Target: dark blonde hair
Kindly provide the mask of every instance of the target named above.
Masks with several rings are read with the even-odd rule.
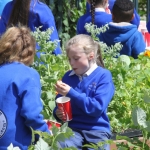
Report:
[[[0,40],[0,64],[7,63],[15,61],[21,62],[25,64],[26,65],[31,65],[33,62],[35,53],[35,49],[36,43],[34,38],[31,34],[30,29],[29,29],[26,27],[10,27],[12,28],[8,28],[8,29],[2,36]]]
[[[83,49],[83,50],[85,54],[90,54],[88,53],[94,52],[94,60],[97,64],[98,65],[104,68],[104,65],[101,53],[101,51],[99,43],[93,40],[91,36],[83,34],[78,34],[80,35],[77,35],[72,38],[67,42],[65,47],[67,55],[68,55],[68,53],[71,47],[74,46],[78,46]]]

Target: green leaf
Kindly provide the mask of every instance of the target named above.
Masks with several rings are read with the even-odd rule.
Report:
[[[144,127],[145,129],[147,127],[146,122],[146,114],[144,110],[138,107],[135,107],[132,112],[132,118],[134,125],[138,126],[139,125]]]
[[[149,93],[145,92],[144,97],[145,98],[143,98],[145,103],[150,103],[150,97]]]
[[[125,64],[129,66],[131,62],[129,56],[125,55],[120,55],[120,58],[119,56],[120,61],[125,63]]]
[[[33,150],[49,150],[50,148],[48,144],[41,138],[39,138],[39,140],[35,146],[35,149]]]
[[[55,101],[49,101],[49,106],[52,111],[53,111],[53,110],[55,107]]]
[[[59,133],[59,129],[55,126],[53,124],[52,131],[53,135],[57,135]]]

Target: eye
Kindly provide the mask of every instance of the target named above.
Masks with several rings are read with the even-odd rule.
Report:
[[[79,57],[75,57],[74,60],[79,60],[81,58]]]
[[[71,59],[69,57],[68,59],[69,63]]]

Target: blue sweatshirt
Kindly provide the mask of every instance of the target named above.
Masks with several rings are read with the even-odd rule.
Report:
[[[54,17],[49,7],[45,4],[41,2],[36,2],[35,0],[31,0],[30,9],[30,11],[28,25],[31,30],[32,31],[34,32],[36,27],[42,26],[41,31],[44,31],[48,29],[49,28],[53,27],[54,29],[53,34],[52,32],[51,36],[50,40],[52,41],[57,40],[59,40],[58,34],[56,29]],[[3,11],[0,22],[0,35],[2,35],[6,30],[7,24],[13,7],[15,0],[11,1],[12,2],[7,3]],[[58,41],[58,45],[54,52],[52,53],[56,54],[54,55],[61,54],[60,44]]]
[[[148,21],[147,24],[147,29],[150,34],[150,21]]]
[[[62,80],[65,83],[72,87],[71,88],[67,95],[65,95],[71,98],[71,103],[73,119],[69,122],[68,127],[73,128],[84,130],[97,130],[104,131],[108,133],[110,133],[110,126],[108,117],[106,113],[107,113],[107,108],[114,94],[114,85],[112,79],[111,73],[107,70],[100,67],[97,67],[89,76],[85,77],[84,77],[82,81],[80,81],[78,76],[75,74],[70,75],[71,71],[68,71],[64,76]],[[55,118],[59,121],[55,114],[57,107],[54,110],[54,114]],[[62,96],[58,94],[57,97],[58,97]]]
[[[140,21],[140,17],[134,8],[134,19],[129,23],[136,25],[138,27],[139,27]],[[109,8],[112,13],[112,9],[114,4],[116,0],[109,0]]]
[[[40,99],[41,88],[39,74],[33,69],[18,62],[15,62],[6,64],[0,66],[0,120],[0,150],[6,150],[8,146],[12,143],[15,146],[19,146],[21,150],[27,150],[27,148],[31,143],[31,131],[30,127],[34,129],[35,130],[37,130],[50,133],[49,132],[48,127],[44,120],[43,121],[43,116],[41,113],[43,107],[42,103]]]
[[[109,30],[108,28],[106,32],[100,34],[99,37],[100,41],[104,42],[105,43],[109,46],[116,44],[114,43],[122,42],[120,43],[124,46],[123,47],[120,52],[121,56],[122,54],[126,55],[131,56],[136,59],[139,54],[140,53],[145,51],[145,48],[146,46],[142,35],[141,32],[138,31],[136,25],[133,25],[129,23],[125,23],[121,22],[123,23],[109,23]]]
[[[12,0],[0,0],[0,17],[1,15],[3,10],[6,4],[10,1]]]
[[[98,26],[96,27],[101,27],[105,25],[110,22],[112,22],[112,15],[102,11],[97,11],[99,12],[95,12],[95,22],[94,24]],[[91,13],[89,12],[80,17],[77,23],[77,34],[90,34],[86,31],[85,27],[84,27],[86,23],[88,23],[92,22],[91,15]]]
[[[147,29],[150,34],[150,13],[148,17],[147,28]]]
[[[110,15],[106,15],[106,16],[103,15],[100,17],[100,15],[97,16],[95,20],[96,22],[95,22],[95,25],[97,25],[98,27],[101,27],[102,25],[105,25],[106,23],[112,22],[112,15],[110,14]],[[136,25],[137,26],[137,29],[139,27],[139,24],[140,24],[140,17],[134,8],[134,19],[130,23]],[[89,13],[90,12],[90,6],[88,2],[86,3],[86,11],[89,15],[86,15],[86,19],[88,22],[91,22],[91,19],[90,19],[90,21],[89,21],[89,18],[92,18],[89,15],[92,15]],[[81,33],[78,33],[78,30],[80,30],[79,28],[81,27],[81,30],[84,35],[84,31],[85,29],[84,30],[82,29],[84,27],[85,21],[80,21],[80,26],[78,27],[78,25],[77,25],[77,32],[78,34],[81,34]],[[109,8],[111,12],[114,4],[115,0],[109,0],[108,4],[109,3]],[[103,24],[101,25],[98,23],[97,22],[101,22],[101,19]],[[81,18],[85,20],[85,18]],[[111,18],[110,18],[110,15],[111,15]],[[106,17],[108,17],[107,19]],[[97,19],[99,19],[97,20]],[[96,15],[97,15],[97,14]],[[84,16],[84,15],[83,16]],[[98,17],[99,16],[99,17]],[[83,24],[83,25],[82,25]],[[83,27],[82,26],[83,26]]]

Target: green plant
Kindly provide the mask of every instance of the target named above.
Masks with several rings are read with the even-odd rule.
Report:
[[[69,138],[74,135],[73,134],[72,130],[69,128],[68,127],[68,123],[64,123],[60,128],[58,128],[55,126],[53,126],[51,131],[51,135],[47,133],[43,132],[37,131],[32,130],[32,144],[35,140],[35,135],[39,135],[39,139],[37,143],[34,145],[31,144],[28,149],[29,150],[75,150],[77,149],[72,147],[68,148],[61,148],[61,145],[60,147],[59,142],[64,141],[65,141],[65,139]]]
[[[53,116],[52,113],[53,109],[55,106],[55,99],[56,93],[55,88],[54,86],[57,80],[61,80],[62,77],[65,72],[70,69],[68,62],[66,58],[66,55],[64,54],[56,56],[52,54],[52,52],[55,48],[57,44],[58,41],[49,41],[49,37],[53,31],[53,29],[48,29],[47,31],[41,32],[38,27],[34,33],[32,33],[35,38],[37,42],[40,47],[40,50],[37,51],[41,53],[40,57],[39,59],[36,55],[35,57],[35,61],[33,65],[33,67],[37,70],[40,75],[40,76],[42,87],[41,97],[44,107],[42,114],[43,113],[45,119],[53,119],[52,116]]]
[[[75,35],[76,35],[76,29],[77,21],[81,15],[82,16],[85,13],[86,9],[86,0],[78,1],[77,3],[77,0],[53,0],[50,4],[50,8],[51,8],[55,17],[57,28],[58,28],[59,36],[61,40],[62,47],[64,46],[65,42],[69,40],[69,39]]]

